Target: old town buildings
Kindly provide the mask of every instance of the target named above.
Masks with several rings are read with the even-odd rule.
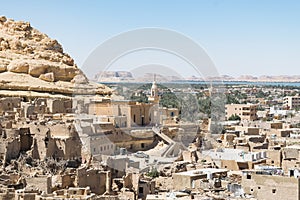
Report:
[[[31,200],[68,199],[192,199],[219,198],[276,199],[281,198],[298,199],[299,155],[300,150],[298,140],[300,131],[298,113],[291,109],[287,112],[270,112],[272,104],[253,102],[253,96],[244,102],[226,105],[226,120],[222,121],[222,130],[217,134],[211,134],[209,118],[203,118],[196,123],[180,120],[180,109],[163,107],[160,103],[159,89],[155,82],[150,89],[148,102],[138,102],[130,100],[114,100],[108,97],[102,97],[82,99],[25,98],[21,97],[1,97],[0,156],[1,163],[0,178],[0,199],[6,200],[25,199]],[[283,99],[276,104],[276,108],[285,109]],[[228,120],[231,115],[240,115],[240,120]],[[206,94],[205,89],[196,92]],[[248,90],[250,88],[243,88],[239,91]],[[287,195],[283,195],[284,191],[289,191]],[[227,92],[234,90],[230,87]],[[265,111],[264,115],[257,114]]]

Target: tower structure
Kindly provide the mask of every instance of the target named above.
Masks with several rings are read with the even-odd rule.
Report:
[[[160,119],[159,106],[159,102],[158,87],[156,83],[156,75],[154,74],[152,86],[150,92],[150,96],[148,96],[148,100],[152,105],[151,104],[150,114],[151,124],[160,124]]]
[[[149,95],[148,100],[149,102],[158,104],[159,103],[158,88],[156,82],[156,76],[154,73],[154,77],[150,93],[150,97]]]

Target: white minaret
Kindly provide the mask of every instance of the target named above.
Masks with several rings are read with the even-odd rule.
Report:
[[[151,124],[160,124],[159,104],[158,88],[156,82],[156,75],[154,74],[153,82],[150,93],[151,93],[149,97],[148,98],[149,103],[153,104],[152,105],[150,109],[150,118]]]
[[[158,103],[159,103],[158,88],[156,82],[156,74],[154,74],[154,78],[153,83],[151,89],[151,93],[149,99],[148,97],[149,102]]]

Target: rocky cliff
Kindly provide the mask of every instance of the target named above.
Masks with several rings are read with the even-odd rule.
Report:
[[[47,92],[71,95],[72,94],[110,94],[110,89],[102,85],[91,83],[89,82],[84,74],[76,65],[71,57],[63,51],[62,46],[55,40],[50,38],[45,34],[40,32],[32,27],[29,22],[15,21],[2,16],[0,19],[0,90],[21,91]]]

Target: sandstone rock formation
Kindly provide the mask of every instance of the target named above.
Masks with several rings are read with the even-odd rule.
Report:
[[[46,81],[50,82],[54,82],[55,81],[54,74],[53,72],[49,72],[51,73],[41,74],[39,77],[40,79]]]
[[[73,60],[68,54],[64,53],[62,46],[57,41],[50,38],[46,35],[31,27],[30,23],[21,21],[17,21],[1,16],[0,19],[0,90],[21,90],[41,92],[58,92],[61,94],[75,94],[79,93],[98,94],[110,94],[110,89],[102,85],[91,83],[89,82],[84,74],[76,65]]]

